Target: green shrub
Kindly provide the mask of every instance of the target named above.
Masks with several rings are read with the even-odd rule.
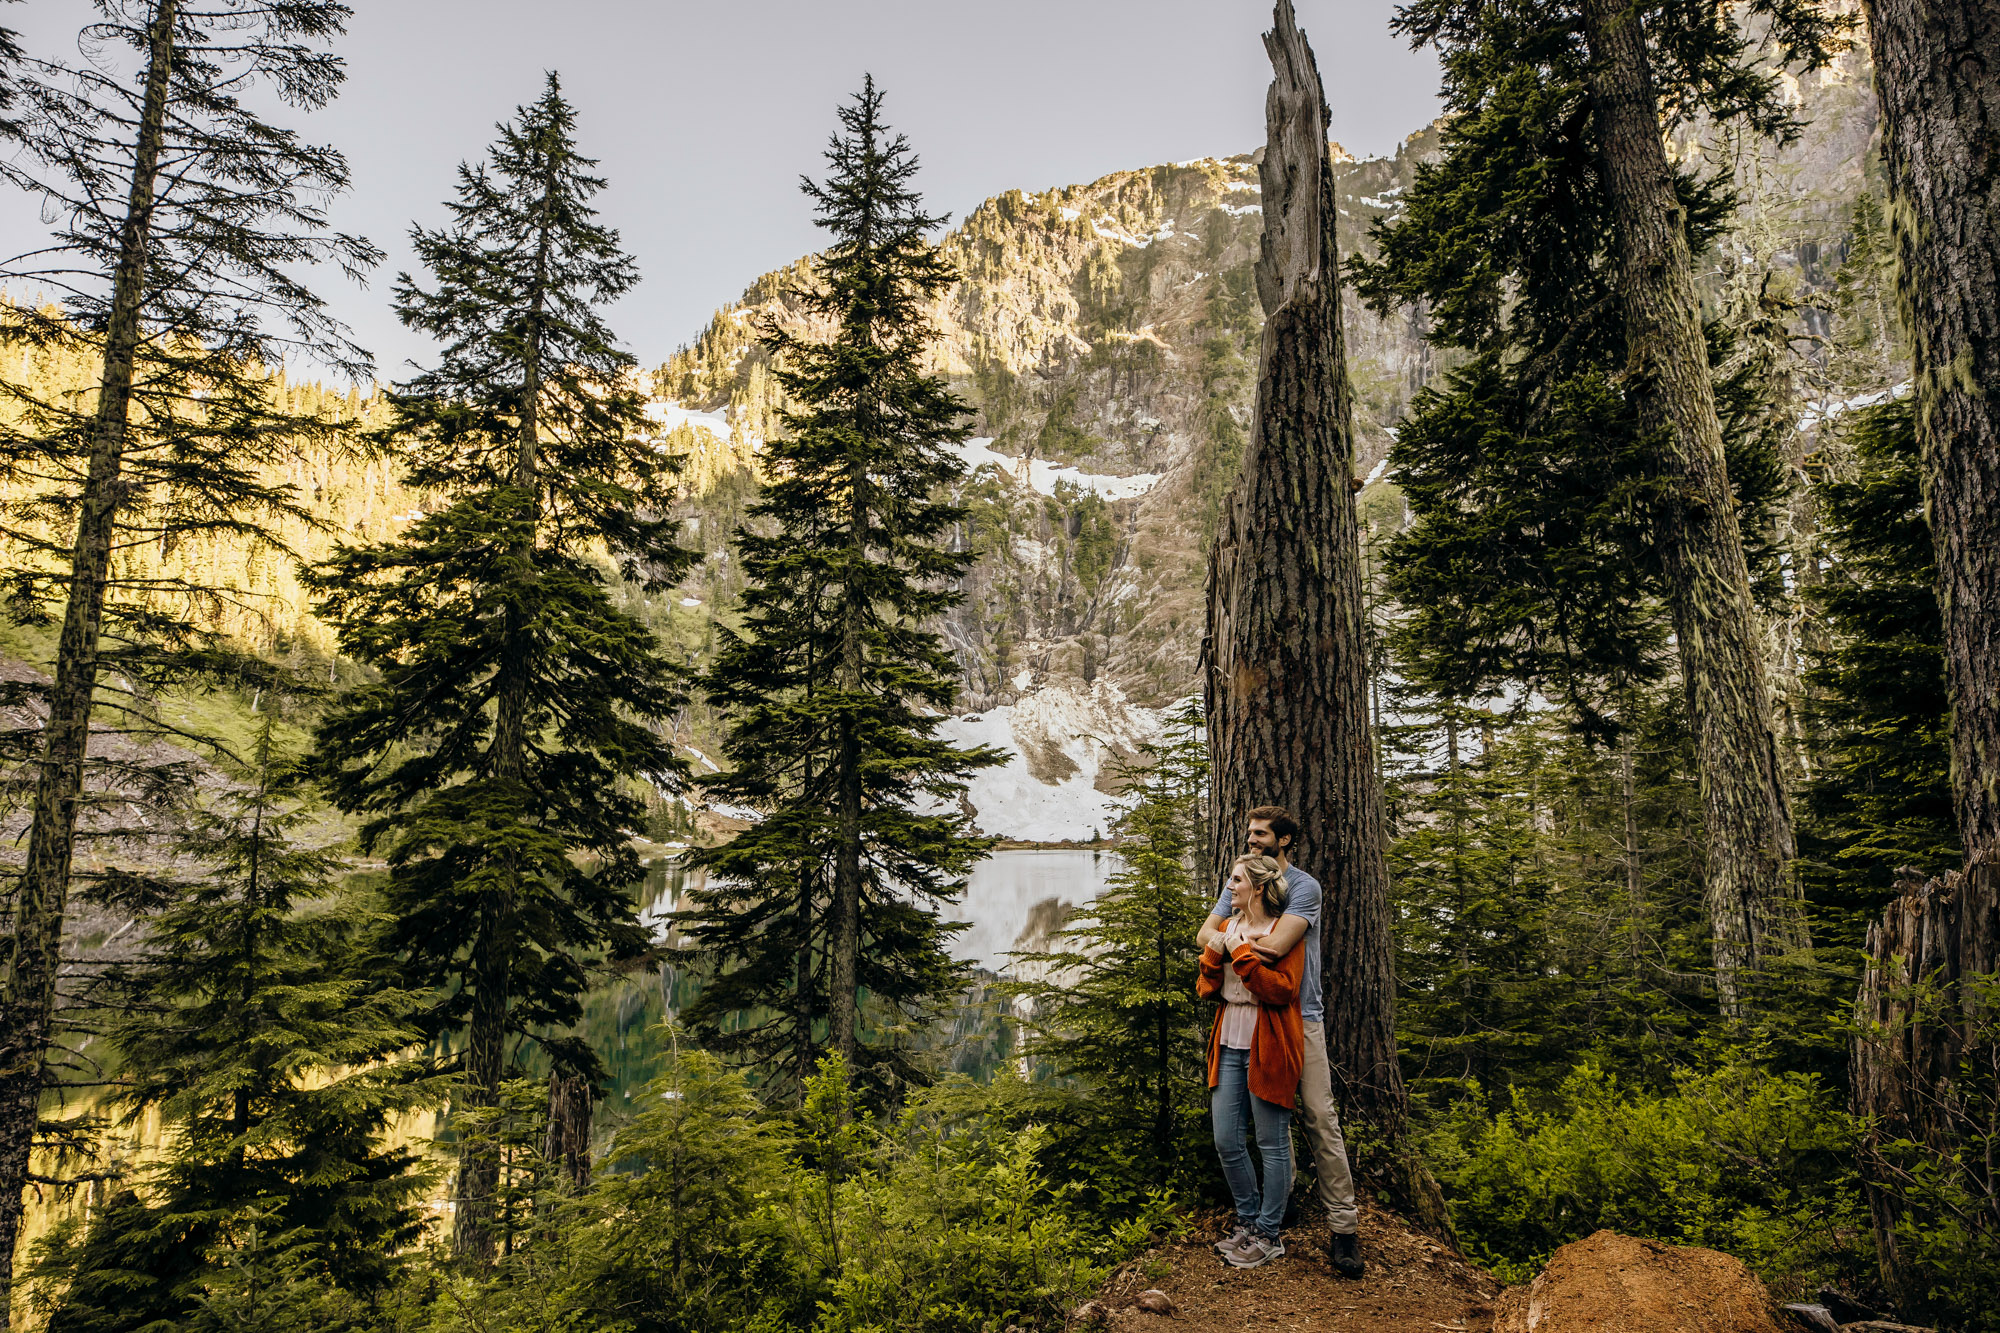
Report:
[[[1460,1101],[1427,1136],[1423,1149],[1452,1202],[1452,1217],[1469,1251],[1510,1281],[1525,1280],[1560,1246],[1603,1228],[1673,1243],[1717,1248],[1743,1259],[1780,1290],[1796,1289],[1818,1279],[1870,1285],[1874,1266],[1865,1209],[1853,1168],[1856,1125],[1815,1075],[1770,1073],[1744,1066],[1678,1073],[1673,1090],[1661,1096],[1625,1086],[1596,1063],[1585,1063],[1568,1075],[1548,1108],[1535,1108],[1521,1091],[1497,1116],[1476,1096]]]
[[[1069,1310],[1098,1288],[1113,1263],[1141,1245],[1157,1219],[1143,1213],[1103,1231],[1072,1206],[1075,1186],[1054,1184],[1038,1162],[1045,1138],[1039,1128],[1008,1128],[995,1117],[953,1115],[948,1097],[921,1095],[892,1125],[878,1126],[856,1106],[839,1063],[830,1059],[808,1086],[792,1168],[777,1201],[793,1246],[813,1275],[817,1333],[971,1333],[976,1330],[1064,1328]]]
[[[775,1118],[762,1108],[741,1076],[705,1053],[681,1050],[653,1085],[635,1122],[621,1130],[592,1188],[581,1196],[540,1198],[526,1239],[490,1278],[471,1278],[440,1265],[406,1286],[395,1328],[424,1333],[978,1333],[1062,1329],[1069,1310],[1098,1288],[1112,1265],[1140,1247],[1161,1219],[1141,1209],[1115,1227],[1100,1226],[1074,1205],[1074,1187],[1053,1183],[1039,1163],[1043,1134],[926,1094],[886,1125],[860,1108],[841,1063],[830,1057],[806,1084],[804,1104],[793,1118]]]

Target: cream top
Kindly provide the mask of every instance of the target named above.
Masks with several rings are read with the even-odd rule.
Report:
[[[1220,1044],[1225,1047],[1248,1050],[1253,1044],[1260,1003],[1229,962],[1225,961],[1221,994],[1225,1004],[1221,1021]],[[1258,926],[1247,926],[1239,916],[1232,918],[1224,934],[1221,947],[1226,959],[1242,943],[1268,935],[1275,926],[1274,921]]]

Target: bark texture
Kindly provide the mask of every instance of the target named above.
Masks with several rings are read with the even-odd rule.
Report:
[[[547,1127],[543,1151],[544,1161],[554,1167],[563,1186],[578,1194],[589,1187],[591,1176],[591,1144],[594,1102],[593,1091],[588,1080],[579,1075],[557,1072],[550,1075],[547,1108]]]
[[[1292,859],[1322,882],[1326,1037],[1343,1113],[1368,1124],[1384,1146],[1379,1161],[1356,1163],[1374,1186],[1423,1226],[1448,1230],[1441,1193],[1407,1142],[1407,1095],[1401,1079],[1395,1035],[1395,987],[1384,855],[1385,818],[1368,717],[1368,654],[1364,628],[1359,533],[1352,489],[1352,419],[1339,304],[1336,214],[1327,141],[1328,114],[1316,63],[1287,0],[1280,0],[1266,44],[1276,75],[1267,99],[1268,144],[1261,172],[1265,230],[1256,276],[1265,316],[1255,422],[1244,465],[1211,555],[1204,665],[1212,770],[1211,863],[1226,864],[1252,807],[1273,803],[1292,809],[1304,828]]]
[[[121,230],[89,464],[79,510],[68,596],[50,693],[25,863],[17,889],[13,925],[15,947],[0,989],[0,1328],[10,1327],[13,1265],[52,1029],[72,858],[98,668],[103,612],[119,509],[128,489],[121,479],[137,349],[142,335],[146,269],[165,126],[178,0],[159,0],[150,23],[147,74],[136,137],[126,211]]]
[[[1745,555],[1727,468],[1692,268],[1686,216],[1666,154],[1651,64],[1639,12],[1621,0],[1584,0],[1591,61],[1589,88],[1616,236],[1628,355],[1626,377],[1645,421],[1659,435],[1659,462],[1673,493],[1659,536],[1695,746],[1707,843],[1705,899],[1712,930],[1717,984],[1725,1012],[1740,1011],[1739,973],[1808,943],[1797,886],[1790,869],[1795,844],[1779,762]]]
[[[1884,1283],[1906,1311],[1922,1311],[1924,1284],[1915,1279],[1895,1231],[1913,1193],[1923,1196],[1911,1168],[1919,1162],[1947,1181],[1964,1171],[1973,1197],[2000,1198],[2000,1164],[1965,1149],[1975,1136],[1991,1134],[1990,1117],[2000,1093],[2000,1045],[1992,1039],[1997,1018],[1967,978],[2000,970],[2000,878],[1989,862],[1911,887],[1868,932],[1868,960],[1857,1002],[1858,1034],[1851,1053],[1854,1110],[1869,1126],[1859,1154]]]
[[[1875,0],[1866,6],[1891,192],[1891,227],[1898,254],[1900,292],[1913,340],[1919,439],[1938,568],[1952,714],[1952,761],[1959,825],[1970,864],[2000,861],[2000,584],[2000,310],[2000,48],[2000,2],[1987,0]]]
[[[1967,1173],[1962,1183],[1988,1200],[2000,1197],[1990,1118],[2000,1097],[2000,1040],[1971,978],[2000,971],[2000,618],[2000,310],[2000,9],[1994,0],[1867,0],[1866,11],[1882,116],[1900,299],[1913,342],[1918,435],[1942,612],[1956,812],[1967,860],[1964,871],[1924,885],[1895,904],[1870,934],[1870,965],[1859,1000],[1862,1035],[1853,1052],[1856,1109],[1874,1118],[1862,1161],[1884,1281],[1907,1304],[1920,1295],[1894,1231],[1908,1200],[1906,1165],[1880,1149],[1899,1140],[1918,1145],[1939,1174]],[[2000,1226],[1989,1207],[1985,1225]]]
[[[860,939],[863,780],[861,740],[853,705],[861,696],[864,663],[865,591],[850,585],[842,606],[841,658],[837,680],[847,702],[840,715],[837,752],[838,832],[833,895],[828,925],[830,959],[829,1024],[832,1047],[851,1072],[855,1053],[859,998],[858,966]],[[858,579],[867,562],[868,478],[858,458],[849,466],[849,580]]]

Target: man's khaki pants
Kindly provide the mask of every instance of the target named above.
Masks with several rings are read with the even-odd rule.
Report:
[[[1298,1102],[1301,1122],[1314,1160],[1318,1194],[1327,1211],[1332,1232],[1354,1234],[1358,1229],[1358,1217],[1350,1167],[1332,1093],[1330,1067],[1322,1022],[1304,1023],[1304,1062]]]

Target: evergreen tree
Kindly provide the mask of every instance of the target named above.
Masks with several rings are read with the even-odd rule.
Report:
[[[1163,738],[1143,747],[1141,759],[1125,773],[1127,796],[1136,800],[1114,829],[1118,854],[1125,864],[1101,895],[1072,918],[1046,953],[1016,955],[1009,993],[1032,1002],[1023,1054],[1071,1087],[1049,1098],[1040,1119],[1066,1127],[1069,1146],[1100,1190],[1123,1184],[1128,1203],[1149,1188],[1183,1183],[1207,1160],[1202,1114],[1208,1005],[1194,996],[1199,964],[1186,947],[1213,904],[1204,887],[1215,880],[1197,864],[1208,834],[1204,803],[1209,763],[1198,698],[1170,717]]]
[[[1824,647],[1806,664],[1815,752],[1815,775],[1805,788],[1801,846],[1804,877],[1823,932],[1833,942],[1856,947],[1897,888],[1905,868],[1925,877],[1941,874],[1962,861],[1950,781],[1947,700],[1933,549],[1918,470],[1914,404],[1905,398],[1855,412],[1837,427],[1853,461],[1819,485],[1829,568],[1811,596],[1823,619]]]
[[[1834,328],[1826,360],[1836,388],[1869,390],[1886,387],[1909,372],[1907,340],[1898,324],[1895,303],[1895,254],[1883,204],[1871,179],[1855,202],[1842,262],[1836,271],[1833,294]]]
[[[1398,917],[1399,1032],[1407,1061],[1420,1071],[1413,1090],[1441,1080],[1486,1085],[1522,1066],[1545,1064],[1544,1045],[1564,1042],[1569,979],[1554,957],[1552,905],[1557,880],[1552,843],[1536,827],[1537,780],[1543,780],[1540,738],[1506,735],[1507,720],[1456,701],[1437,702],[1426,727],[1400,726],[1394,739],[1397,747],[1421,746],[1419,763],[1389,779],[1397,831],[1389,857]]]
[[[10,688],[10,697],[40,696],[46,720],[10,746],[34,777],[32,811],[0,984],[0,1326],[6,1326],[23,1187],[47,1066],[76,833],[103,800],[125,800],[146,775],[86,759],[93,712],[106,706],[125,714],[120,726],[147,724],[135,697],[191,671],[216,667],[218,646],[195,633],[185,610],[242,594],[193,577],[133,577],[113,553],[224,532],[270,547],[279,521],[304,517],[294,490],[257,470],[331,428],[271,400],[268,369],[293,356],[326,360],[346,376],[365,378],[369,362],[300,280],[303,267],[326,261],[356,275],[377,259],[372,246],[327,227],[326,202],[348,185],[343,158],[264,118],[256,107],[276,101],[309,112],[333,98],[345,72],[324,44],[341,33],[349,9],[333,0],[254,0],[201,9],[173,0],[98,0],[73,62],[24,58],[15,65],[0,176],[37,200],[52,234],[0,268],[0,281],[57,296],[59,307],[12,310],[5,337],[96,364],[91,393],[40,397],[20,385],[0,384],[12,408],[0,430],[0,475],[18,488],[7,535],[26,555],[9,574],[16,616],[62,620],[51,683]],[[100,699],[99,679],[124,683]]]
[[[693,955],[712,969],[701,998],[685,1018],[707,1040],[796,1084],[806,1073],[807,1050],[823,1041],[877,1088],[914,1072],[893,1051],[896,1023],[956,986],[959,970],[946,951],[952,928],[936,915],[989,844],[952,805],[972,770],[1000,759],[992,750],[959,750],[934,734],[956,699],[957,664],[928,624],[960,600],[954,584],[973,559],[948,541],[964,510],[939,495],[964,475],[952,445],[966,438],[966,408],[925,364],[935,334],[929,308],[955,277],[925,236],[943,220],[925,213],[911,183],[918,159],[882,121],[882,96],[870,79],[848,107],[827,153],[829,179],[804,186],[833,242],[791,294],[804,316],[833,326],[824,342],[769,323],[763,328],[789,408],[763,459],[770,483],[735,538],[747,580],[742,631],[729,637],[705,683],[710,699],[729,712],[731,774],[713,787],[764,812],[762,821],[724,847],[696,857],[710,877],[680,921]],[[883,1034],[872,1041],[863,1027],[864,993]]]
[[[659,732],[684,702],[680,673],[642,621],[618,609],[606,585],[617,572],[655,591],[679,581],[691,559],[673,543],[671,458],[646,445],[630,356],[619,348],[598,310],[636,283],[635,268],[588,202],[603,186],[574,145],[574,114],[552,74],[542,97],[502,127],[489,164],[461,167],[451,226],[411,234],[435,287],[399,276],[396,309],[406,324],[443,342],[440,362],[394,392],[391,435],[412,483],[439,499],[397,542],[341,549],[313,578],[345,651],[381,675],[343,700],[319,729],[320,756],[340,806],[364,814],[363,845],[388,847],[390,923],[382,942],[413,985],[438,988],[428,1024],[439,1034],[464,1028],[464,1106],[476,1115],[499,1105],[512,1038],[532,1038],[560,1070],[598,1080],[598,1062],[585,1041],[558,1033],[577,1019],[592,966],[645,948],[632,894],[644,871],[628,838],[644,817],[638,782],[675,783],[683,767]],[[461,1254],[489,1257],[499,1147],[472,1142],[462,1149],[455,1224]]]
[[[1494,436],[1517,481],[1548,492],[1549,505],[1502,495],[1481,564],[1530,570],[1529,595],[1500,608],[1530,616],[1503,624],[1573,680],[1578,649],[1619,646],[1601,632],[1624,619],[1634,582],[1607,550],[1609,539],[1640,532],[1654,590],[1671,616],[1705,804],[1717,984],[1734,1009],[1738,974],[1803,941],[1785,865],[1793,853],[1790,820],[1776,760],[1752,598],[1757,552],[1738,513],[1779,486],[1769,436],[1773,413],[1732,399],[1717,370],[1726,342],[1702,327],[1689,265],[1715,235],[1731,204],[1725,178],[1664,161],[1662,131],[1692,120],[1784,138],[1794,133],[1774,71],[1754,61],[1732,10],[1591,0],[1550,7],[1420,0],[1399,10],[1398,29],[1442,50],[1451,119],[1441,162],[1420,167],[1402,220],[1378,227],[1382,262],[1362,267],[1361,287],[1379,308],[1428,301],[1439,343],[1466,349],[1481,361],[1420,410],[1470,458]],[[1845,21],[1794,0],[1752,6],[1771,25],[1778,59],[1811,67],[1828,59]],[[1591,578],[1608,566],[1612,599],[1591,615],[1538,621],[1536,601],[1560,611],[1587,605]],[[1615,470],[1638,482],[1636,514],[1588,483]],[[1564,546],[1538,552],[1532,527],[1556,518]],[[1612,690],[1640,682],[1614,652]],[[1471,498],[1474,521],[1497,500],[1484,485]],[[1613,421],[1621,427],[1603,443],[1593,427]],[[1553,582],[1579,590],[1550,599]]]
[[[189,1318],[221,1265],[248,1243],[261,1266],[281,1265],[293,1280],[325,1283],[361,1297],[380,1292],[422,1227],[415,1197],[426,1183],[415,1152],[382,1142],[392,1117],[438,1099],[443,1089],[398,1055],[421,1039],[411,1017],[416,1000],[370,976],[362,937],[370,921],[351,897],[335,896],[338,858],[294,841],[311,814],[286,765],[272,754],[272,713],[266,712],[249,785],[224,793],[214,809],[199,812],[181,852],[209,873],[147,924],[147,948],[114,982],[115,1010],[108,1037],[127,1075],[122,1098],[132,1120],[156,1111],[167,1134],[167,1155],[141,1182],[143,1194],[98,1215],[74,1254],[51,1327],[140,1329],[153,1317]]]

